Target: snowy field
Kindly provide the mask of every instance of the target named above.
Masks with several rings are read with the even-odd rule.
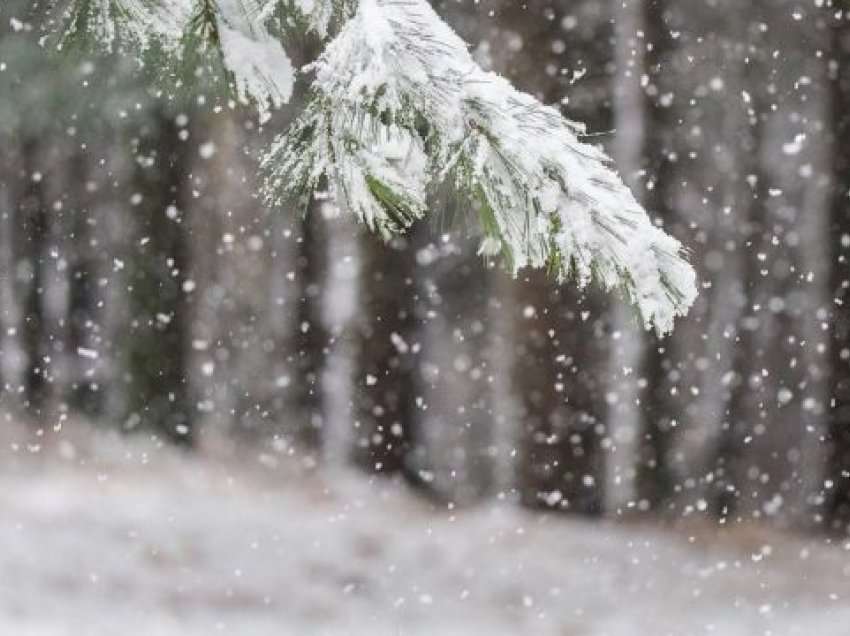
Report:
[[[438,508],[402,487],[382,481],[373,483],[354,473],[300,476],[265,457],[219,459],[183,457],[173,452],[100,440],[85,454],[65,442],[34,454],[5,451],[0,479],[0,633],[4,636],[196,636],[221,633],[245,636],[328,634],[425,635],[523,634],[572,636],[685,635],[846,635],[850,629],[850,552],[815,539],[807,542],[751,529],[722,537],[706,530],[673,531],[632,524],[614,525],[525,512],[492,503],[461,512]]]

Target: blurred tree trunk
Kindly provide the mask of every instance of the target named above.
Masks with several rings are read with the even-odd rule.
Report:
[[[750,187],[747,218],[740,220],[747,304],[738,324],[727,428],[718,458],[718,509],[722,517],[738,520],[767,519],[777,526],[804,528],[811,525],[823,481],[826,387],[824,379],[827,345],[822,322],[828,311],[827,277],[829,264],[820,246],[827,240],[829,162],[822,139],[826,113],[823,63],[818,60],[817,13],[791,22],[770,11],[775,4],[754,1],[748,7],[755,19],[767,15],[765,26],[749,20],[746,93],[742,93],[742,104],[749,119],[749,129],[741,135],[742,170]],[[772,53],[789,41],[800,43],[780,59]],[[794,156],[792,161],[774,161],[781,156]],[[789,2],[781,4],[790,12],[795,5]]]
[[[681,514],[713,515],[717,494],[717,471],[724,470],[717,450],[728,433],[728,411],[737,354],[737,324],[748,303],[745,287],[746,222],[753,191],[748,181],[752,152],[747,135],[749,120],[746,105],[729,105],[748,89],[746,62],[750,52],[747,47],[749,23],[741,18],[742,6],[735,0],[723,0],[714,8],[705,7],[697,19],[687,9],[688,19],[697,20],[713,36],[703,38],[680,51],[678,59],[679,94],[688,94],[704,85],[708,77],[710,90],[697,110],[680,103],[677,114],[685,124],[679,126],[679,155],[698,153],[695,161],[680,162],[677,180],[689,186],[680,190],[677,206],[678,217],[697,229],[690,244],[701,287],[699,296],[687,319],[680,322],[672,336],[677,356],[686,363],[679,386],[685,398],[677,413],[680,428],[675,447],[677,475],[677,502]],[[692,61],[694,47],[704,51],[702,61],[695,69]],[[703,153],[702,148],[714,148],[713,153]],[[720,76],[719,68],[728,69]],[[700,135],[689,134],[697,129]]]
[[[766,347],[778,346],[777,327],[765,311],[769,298],[771,281],[767,279],[765,260],[773,231],[768,203],[771,176],[766,172],[763,159],[766,143],[770,97],[764,88],[764,78],[769,77],[768,44],[755,22],[741,21],[741,41],[748,45],[742,78],[747,125],[738,132],[738,172],[746,182],[738,196],[738,250],[740,254],[742,287],[744,302],[734,328],[732,372],[725,380],[729,387],[728,405],[715,450],[715,460],[711,468],[713,491],[708,499],[708,507],[722,522],[739,521],[763,503],[757,495],[760,486],[752,471],[769,458],[754,443],[754,435],[764,428],[767,415],[766,370],[770,367]],[[761,16],[761,4],[752,3],[746,15]],[[781,474],[767,475],[778,482]]]
[[[604,498],[605,458],[602,448],[604,429],[601,413],[603,401],[598,362],[604,360],[605,323],[592,309],[593,305],[570,290],[555,285],[544,271],[533,271],[521,276],[517,288],[514,384],[520,400],[520,496],[525,505],[546,507],[594,515],[603,511]]]
[[[783,328],[783,349],[771,348],[774,383],[770,390],[777,403],[784,403],[787,391],[792,391],[792,402],[781,407],[783,426],[770,434],[770,456],[782,472],[782,479],[774,481],[771,491],[762,493],[762,512],[781,526],[804,530],[822,527],[825,483],[828,477],[829,450],[824,441],[829,434],[830,372],[830,336],[826,322],[833,305],[831,282],[833,263],[828,245],[835,240],[830,218],[834,203],[834,153],[831,146],[830,112],[832,107],[829,71],[823,60],[821,34],[822,16],[815,12],[798,23],[794,21],[788,34],[779,31],[775,48],[790,40],[803,42],[792,58],[795,72],[789,75],[785,63],[777,65],[781,91],[793,97],[786,110],[788,120],[801,113],[800,122],[793,131],[792,146],[801,136],[811,141],[802,149],[797,162],[768,162],[777,176],[785,198],[774,213],[779,222],[788,223],[788,207],[797,210],[792,227],[783,228],[787,246],[795,248],[789,260],[783,249],[775,250],[774,269],[782,274],[783,311],[778,312]],[[768,134],[773,144],[766,150],[769,157],[787,153],[787,147],[776,132]],[[774,130],[784,130],[786,118],[774,117]],[[787,378],[778,377],[786,365],[792,368]],[[776,468],[768,465],[765,471],[776,475]],[[845,14],[850,7],[845,2]]]
[[[489,369],[488,379],[492,402],[492,425],[491,453],[493,457],[492,470],[493,491],[498,498],[514,501],[519,498],[518,460],[520,459],[519,446],[521,432],[518,397],[513,390],[513,370],[516,312],[513,290],[514,281],[507,272],[496,269],[490,273],[491,296],[488,300],[488,354],[487,358]]]
[[[17,274],[17,296],[21,299],[23,319],[20,328],[22,347],[26,355],[27,368],[24,386],[25,401],[29,414],[38,421],[46,404],[49,390],[50,366],[49,344],[46,334],[46,319],[44,289],[44,273],[48,256],[48,204],[44,190],[41,158],[37,141],[29,139],[21,142],[21,171],[18,178],[21,189],[18,196],[17,220],[14,237],[14,250]]]
[[[742,148],[742,156],[752,158],[741,167],[750,180],[751,191],[742,228],[743,272],[743,285],[747,302],[737,324],[733,362],[734,375],[730,391],[727,416],[724,420],[716,451],[716,462],[714,470],[715,497],[713,509],[722,521],[734,517],[738,508],[746,477],[747,441],[761,413],[760,372],[763,352],[758,349],[755,333],[759,323],[753,312],[755,293],[760,280],[758,254],[765,243],[767,183],[760,166],[760,152],[764,122],[761,110],[761,100],[757,99],[753,105],[750,128]]]
[[[105,246],[100,242],[103,238],[87,192],[87,185],[90,176],[88,162],[84,156],[76,156],[69,159],[70,180],[67,184],[69,203],[70,248],[68,257],[70,270],[68,310],[68,355],[71,361],[70,368],[71,406],[89,417],[101,415],[103,395],[95,374],[101,358],[109,354],[102,350],[103,338],[101,332],[102,326],[99,317],[103,306],[98,281],[103,273],[101,251]]]
[[[418,287],[421,301],[418,308],[423,354],[418,366],[417,381],[426,404],[414,461],[441,496],[457,501],[471,501],[488,494],[513,499],[518,495],[518,404],[512,385],[514,307],[513,288],[516,282],[495,263],[487,263],[476,254],[478,238],[467,237],[462,229],[449,235],[459,252],[438,258],[417,277],[423,281]],[[505,73],[511,54],[509,46],[502,46],[502,40],[514,26],[521,26],[523,35],[531,25],[514,22],[516,3],[493,1],[483,5],[442,1],[434,2],[443,17],[473,47],[481,63]],[[443,196],[439,206],[445,217],[459,221],[445,224],[459,230],[473,211],[450,196]],[[495,22],[481,10],[498,12]],[[550,27],[543,19],[537,26],[544,30]],[[429,238],[439,241],[434,231]]]
[[[494,438],[493,403],[490,382],[492,378],[488,358],[488,304],[491,276],[482,258],[476,254],[477,240],[459,237],[456,232],[437,236],[432,231],[434,241],[422,250],[423,258],[417,271],[417,289],[420,301],[417,311],[418,336],[422,349],[418,359],[417,394],[421,399],[417,441],[424,450],[428,460],[416,463],[420,476],[427,475],[431,489],[443,499],[460,503],[474,501],[492,492],[494,484]]]
[[[831,288],[834,301],[830,321],[832,333],[831,360],[831,384],[832,398],[829,437],[831,451],[827,477],[831,483],[826,512],[830,528],[850,535],[850,7],[845,12],[836,18],[832,28],[832,46],[829,63],[832,67],[831,88],[833,139],[834,193],[831,218],[832,270]]]
[[[101,355],[99,362],[97,380],[102,397],[99,401],[100,412],[105,421],[118,425],[125,422],[130,409],[130,371],[128,349],[128,326],[133,318],[133,305],[130,300],[132,284],[129,268],[138,248],[135,238],[135,229],[127,199],[127,191],[135,179],[138,168],[123,146],[117,146],[107,153],[103,171],[124,185],[118,189],[105,187],[109,182],[100,178],[93,184],[99,193],[92,212],[95,223],[93,230],[98,246],[99,270],[103,276],[104,284],[98,291],[102,300],[98,338]]]
[[[315,450],[321,445],[321,433],[324,423],[324,409],[322,389],[323,368],[328,351],[328,335],[323,317],[322,299],[328,265],[327,242],[327,224],[322,211],[323,201],[314,197],[309,210],[302,222],[297,267],[301,288],[296,320],[297,336],[296,346],[298,375],[296,388],[300,416],[296,437],[308,448]]]
[[[266,212],[263,219],[270,229],[268,237],[270,261],[265,265],[266,286],[264,290],[267,296],[262,308],[265,314],[264,325],[266,336],[273,352],[266,365],[257,365],[255,360],[246,362],[255,366],[254,373],[261,376],[271,373],[269,377],[257,377],[257,382],[269,384],[270,406],[273,435],[290,442],[306,431],[315,442],[316,431],[307,425],[300,413],[301,402],[304,398],[304,381],[299,372],[301,327],[300,320],[304,312],[301,281],[297,275],[302,249],[300,241],[299,229],[304,220],[291,211],[273,209]]]
[[[4,397],[11,394],[14,389],[11,381],[9,365],[6,356],[13,355],[9,349],[11,338],[16,332],[16,321],[13,312],[13,307],[7,306],[14,295],[11,286],[14,268],[10,258],[12,247],[10,236],[12,229],[12,213],[5,183],[0,180],[0,308],[0,363],[0,406]],[[0,175],[6,174],[5,166],[0,165]]]
[[[613,332],[608,380],[610,386],[606,421],[612,445],[608,469],[606,507],[619,513],[633,504],[635,497],[635,482],[638,439],[642,424],[641,399],[641,364],[646,355],[648,336],[639,322],[635,310],[622,301],[613,303]],[[640,82],[646,74],[646,51],[645,12],[642,0],[623,0],[614,6],[616,74],[612,76],[615,133],[611,153],[618,170],[637,198],[641,201],[643,185],[640,177],[647,150],[647,100]]]
[[[328,244],[327,248],[329,264],[323,296],[323,318],[330,337],[328,354],[322,381],[325,396],[324,403],[325,418],[322,443],[322,457],[329,467],[345,466],[351,463],[354,434],[354,407],[355,381],[358,391],[360,378],[355,379],[355,365],[357,354],[357,319],[362,309],[359,305],[361,292],[359,285],[361,250],[362,244],[358,239],[357,223],[350,214],[343,213],[327,219],[328,233]]]
[[[128,335],[129,367],[132,378],[128,403],[132,412],[127,424],[132,428],[142,425],[181,445],[191,446],[194,440],[192,408],[189,392],[188,355],[190,332],[190,314],[185,285],[189,268],[189,227],[187,190],[185,186],[192,161],[194,142],[181,139],[182,130],[168,113],[159,111],[154,129],[142,140],[137,152],[140,165],[136,179],[137,190],[132,199],[135,233],[129,273],[131,316],[130,331]]]
[[[410,237],[394,239],[390,244],[383,244],[377,237],[364,235],[363,240],[360,284],[361,300],[357,324],[359,344],[355,366],[354,389],[355,462],[368,471],[378,473],[405,472],[409,466],[409,454],[414,437],[417,418],[413,368],[416,348],[414,307],[413,266],[415,256]]]
[[[195,404],[192,417],[194,429],[203,429],[205,439],[214,444],[227,436],[238,440],[244,419],[238,396],[253,397],[252,388],[241,383],[242,354],[247,345],[239,340],[243,335],[241,317],[234,307],[238,306],[237,293],[251,290],[254,284],[244,284],[256,270],[241,271],[240,267],[247,263],[257,268],[248,247],[251,243],[255,209],[254,201],[246,202],[239,190],[250,186],[240,179],[244,152],[237,122],[223,117],[197,114],[186,130],[190,149],[186,156],[184,189],[192,191],[192,204],[185,212],[182,227],[191,229],[187,258],[185,320],[188,324],[185,367],[188,375],[186,390]],[[263,365],[256,359],[247,365],[254,370],[256,378],[264,378]],[[196,151],[200,148],[207,149],[203,154]]]
[[[20,212],[14,204],[15,192],[13,185],[10,181],[14,172],[12,166],[17,157],[10,139],[3,137],[0,142],[7,148],[0,160],[3,169],[0,185],[0,401],[3,407],[17,411],[20,407],[20,394],[24,389],[24,383],[27,361],[20,337],[21,333],[23,309],[19,301],[20,296],[17,292],[17,280],[19,269],[16,259],[16,242],[20,237],[16,229]]]
[[[649,82],[645,89],[646,101],[645,156],[648,184],[642,201],[651,218],[659,218],[668,226],[674,221],[674,211],[671,202],[675,173],[673,162],[672,134],[674,127],[670,96],[674,87],[669,86],[670,60],[674,46],[666,16],[667,2],[663,0],[652,0],[645,3],[643,19],[646,45],[645,72]],[[669,399],[673,366],[670,350],[671,338],[659,340],[649,332],[639,369],[640,377],[647,387],[642,403],[642,421],[637,453],[636,495],[640,509],[660,509],[669,501],[673,493],[675,481],[670,455],[675,431],[675,410]]]

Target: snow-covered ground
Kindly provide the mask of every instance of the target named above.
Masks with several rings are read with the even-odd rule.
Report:
[[[24,450],[4,455],[0,473],[0,636],[139,636],[370,634],[474,635],[511,634],[580,636],[681,635],[847,635],[850,631],[850,552],[813,538],[808,542],[753,530],[720,537],[706,530],[670,531],[634,524],[612,524],[535,514],[496,504],[456,512],[420,499],[404,487],[346,472],[301,476],[253,453],[249,460],[198,458],[109,442],[107,451],[94,446],[87,459],[67,445],[26,458]]]

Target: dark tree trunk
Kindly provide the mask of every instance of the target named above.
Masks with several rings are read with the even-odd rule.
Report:
[[[324,413],[322,389],[322,375],[325,359],[328,352],[328,334],[324,322],[322,302],[327,269],[327,232],[326,221],[322,218],[321,201],[315,199],[302,223],[297,264],[301,295],[299,299],[296,322],[297,336],[296,349],[298,377],[296,386],[299,421],[295,433],[300,442],[308,448],[317,449],[321,444]]]
[[[85,190],[88,175],[87,162],[83,156],[70,158],[72,182],[68,186],[71,190],[70,211],[70,239],[74,248],[69,256],[70,270],[68,309],[68,354],[73,361],[71,375],[71,405],[86,415],[94,417],[101,413],[103,396],[93,371],[96,364],[89,356],[89,350],[100,356],[98,343],[102,341],[98,316],[98,274],[101,270],[98,255],[102,236],[96,231],[96,218],[92,211]]]
[[[131,213],[135,218],[135,235],[129,259],[129,300],[132,307],[127,346],[131,379],[128,402],[132,411],[128,421],[129,427],[144,426],[181,445],[192,446],[195,436],[189,387],[188,353],[190,326],[188,299],[184,286],[188,271],[188,249],[189,233],[185,184],[191,165],[193,142],[180,139],[181,130],[167,113],[160,113],[156,128],[149,138],[144,138],[137,152],[140,157],[153,157],[152,165],[139,169],[137,179],[138,195],[133,196]]]
[[[521,501],[526,504],[589,514],[602,513],[604,504],[604,455],[601,442],[604,437],[600,376],[592,361],[601,359],[604,325],[588,303],[571,290],[560,288],[551,281],[545,272],[537,271],[521,276],[517,288],[518,296],[514,372],[514,384],[520,403],[519,417],[521,458],[519,472]]]
[[[18,279],[18,266],[19,250],[15,248],[23,238],[19,230],[21,211],[14,203],[16,199],[16,177],[13,166],[19,157],[18,146],[11,137],[1,136],[0,143],[5,149],[0,158],[2,173],[0,184],[0,403],[5,409],[17,411],[22,407],[21,393],[26,375],[27,362],[21,339],[21,333],[23,308]]]
[[[644,160],[650,184],[643,197],[644,206],[651,217],[660,219],[669,226],[674,220],[671,198],[675,173],[669,159],[672,150],[673,115],[669,103],[665,103],[665,95],[670,87],[664,82],[673,45],[665,13],[666,1],[652,0],[645,4],[643,21],[646,33],[645,69],[650,81],[645,91],[647,120],[646,124]],[[669,400],[672,363],[670,352],[670,339],[660,340],[648,332],[648,342],[643,352],[640,375],[646,380],[648,386],[642,405],[642,425],[637,451],[636,495],[641,508],[659,509],[672,498],[675,481],[670,455],[673,442],[675,411]]]
[[[421,352],[417,353],[416,394],[419,399],[413,461],[414,472],[437,498],[445,501],[468,503],[493,493],[495,485],[494,447],[495,429],[492,389],[493,372],[488,359],[488,343],[491,333],[487,316],[491,277],[483,258],[477,254],[477,240],[461,236],[461,232],[440,235],[431,230],[431,241],[423,251],[429,256],[418,263],[416,289],[419,301],[416,308],[417,340],[397,344],[408,349],[421,342]]]
[[[747,300],[737,324],[732,367],[734,371],[727,412],[720,431],[713,470],[714,480],[713,511],[723,521],[736,518],[742,499],[746,494],[748,439],[761,416],[764,397],[753,382],[764,366],[764,351],[759,345],[756,331],[759,319],[753,315],[754,305],[758,303],[760,272],[759,255],[770,240],[770,231],[767,206],[768,188],[767,178],[760,163],[765,121],[762,97],[754,91],[750,108],[749,129],[741,132],[739,152],[744,159],[741,166],[742,173],[750,177],[749,197],[739,201],[745,213],[740,222],[739,248],[742,252],[743,292]],[[756,86],[759,65],[756,60],[750,59],[745,76],[748,86]]]
[[[850,239],[850,135],[850,29],[849,16],[845,15],[833,26],[831,59],[836,63],[836,75],[832,78],[832,111],[834,134],[834,193],[831,224],[832,252],[832,278],[833,310],[830,322],[832,330],[831,364],[832,380],[832,398],[829,437],[830,447],[830,464],[828,468],[828,478],[832,483],[827,504],[827,516],[832,530],[850,533]]]
[[[386,246],[376,237],[367,235],[363,237],[361,282],[361,310],[356,320],[360,343],[354,372],[355,462],[368,471],[378,473],[405,472],[414,434],[413,428],[416,418],[416,399],[413,376],[414,354],[414,325],[413,248],[409,239],[396,239]]]
[[[45,263],[47,258],[48,212],[39,160],[39,147],[36,141],[28,140],[22,143],[21,151],[22,171],[19,176],[22,189],[17,212],[16,234],[14,245],[16,252],[15,258],[18,269],[18,294],[22,301],[23,318],[21,328],[21,341],[27,360],[27,369],[24,388],[25,402],[31,416],[37,419],[41,416],[47,400],[50,367],[49,344],[46,338],[44,284],[43,276]]]

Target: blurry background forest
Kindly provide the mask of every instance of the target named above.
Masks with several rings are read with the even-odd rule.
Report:
[[[83,422],[198,453],[207,448],[319,473],[351,465],[364,474],[400,478],[439,506],[466,507],[496,499],[532,509],[611,518],[697,519],[719,528],[754,522],[824,537],[850,533],[850,20],[838,0],[529,0],[442,1],[434,4],[470,45],[479,61],[587,125],[655,219],[690,248],[702,290],[694,310],[663,340],[641,328],[632,309],[596,291],[555,286],[543,272],[524,272],[515,280],[476,253],[477,240],[449,201],[439,224],[415,228],[406,240],[384,246],[319,197],[307,218],[264,207],[257,197],[255,149],[290,120],[299,100],[260,127],[253,112],[216,99],[181,99],[181,87],[154,89],[121,57],[55,59],[44,51],[41,2],[6,0],[0,10],[0,421],[17,431],[10,447],[18,454],[39,454]],[[305,40],[292,59],[304,62],[315,54],[316,43]]]

